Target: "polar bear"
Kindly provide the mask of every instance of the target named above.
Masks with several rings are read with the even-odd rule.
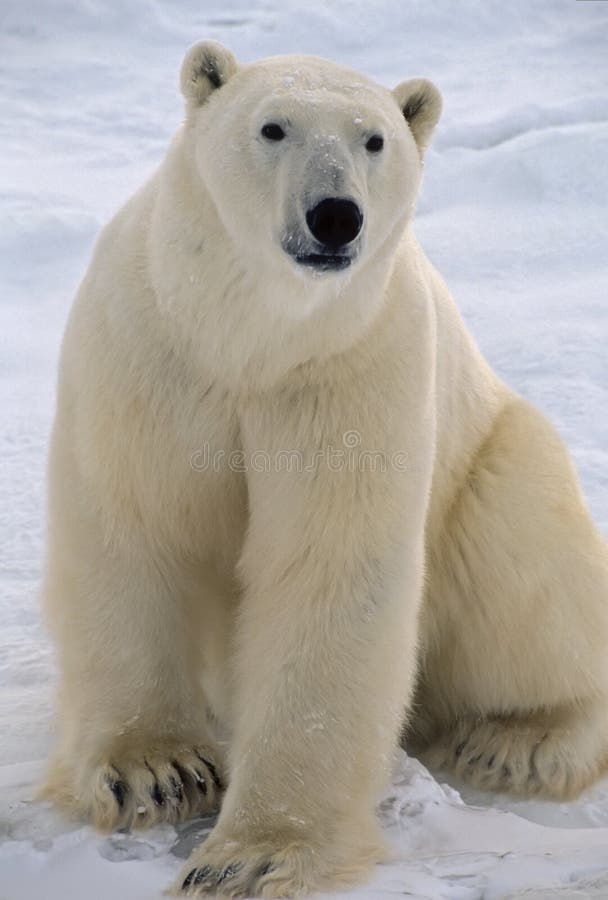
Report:
[[[566,449],[542,415],[504,385],[483,359],[440,278],[422,252],[410,228],[426,147],[440,113],[440,94],[426,79],[407,80],[391,91],[342,66],[306,56],[284,56],[242,66],[218,43],[204,41],[187,52],[180,76],[187,116],[159,170],[103,230],[68,321],[60,366],[58,404],[50,457],[49,522],[45,599],[60,662],[60,741],[43,794],[102,828],[141,827],[222,808],[215,829],[188,862],[174,890],[185,895],[288,897],[354,882],[385,852],[373,809],[400,739],[437,766],[450,766],[479,787],[568,798],[600,776],[608,755],[608,560],[606,547],[589,519]]]

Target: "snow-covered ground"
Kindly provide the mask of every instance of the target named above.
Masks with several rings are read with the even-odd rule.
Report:
[[[389,85],[416,73],[432,77],[444,92],[445,113],[428,161],[416,232],[446,278],[486,355],[505,378],[552,417],[572,450],[595,520],[608,533],[608,240],[608,3],[567,0],[311,0],[301,4],[288,0],[0,0],[0,900],[157,900],[205,823],[139,835],[96,836],[87,828],[65,826],[47,807],[31,803],[34,785],[52,738],[53,659],[39,617],[37,595],[42,547],[45,448],[52,415],[57,352],[68,307],[99,227],[156,165],[182,113],[176,77],[185,47],[203,36],[225,41],[243,60],[299,50],[344,61]],[[608,780],[571,805],[516,801],[448,788],[404,756],[380,811],[395,848],[395,860],[379,868],[371,883],[347,895],[367,900],[395,895],[456,900],[608,897]]]

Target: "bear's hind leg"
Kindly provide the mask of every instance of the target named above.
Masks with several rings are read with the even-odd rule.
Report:
[[[463,718],[452,729],[439,736],[429,748],[420,754],[422,761],[433,769],[451,770],[464,781],[479,789],[506,792],[521,796],[538,796],[556,800],[566,800],[574,797],[608,771],[608,708],[598,704],[594,707],[586,706],[548,713],[540,712],[520,718],[494,717],[483,719]]]
[[[414,709],[420,713],[412,722],[412,743],[425,747],[421,756],[433,766],[452,769],[477,787],[564,799],[573,796],[600,776],[608,764],[608,550],[589,518],[566,449],[550,424],[527,402],[513,397],[498,415],[445,516],[441,531],[429,545],[429,578],[421,622],[422,642],[420,677]]]

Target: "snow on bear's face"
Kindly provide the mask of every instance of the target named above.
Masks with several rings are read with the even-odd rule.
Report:
[[[366,264],[411,217],[419,185],[423,152],[440,112],[441,101],[435,86],[421,79],[405,82],[391,92],[353,71],[324,60],[301,56],[274,57],[248,66],[239,66],[231,53],[219,44],[207,42],[192,47],[184,61],[180,83],[187,102],[186,128],[193,142],[198,171],[238,254],[254,265],[262,262],[280,277],[338,279]]]

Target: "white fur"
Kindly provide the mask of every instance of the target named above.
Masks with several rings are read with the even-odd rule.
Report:
[[[440,112],[440,94],[425,80],[405,82],[391,93],[356,73],[322,60],[289,56],[240,67],[226,48],[208,42],[189,51],[181,74],[188,115],[161,168],[104,229],[70,315],[62,353],[57,414],[51,450],[46,608],[59,650],[61,741],[46,784],[45,794],[104,828],[172,821],[212,808],[229,780],[217,827],[187,865],[185,892],[288,896],[354,881],[384,852],[372,811],[407,715],[412,746],[482,786],[560,797],[572,795],[598,776],[608,753],[608,572],[606,548],[588,518],[566,450],[543,417],[501,383],[482,358],[439,278],[408,228],[421,176],[421,157]],[[306,209],[326,196],[345,196],[358,204],[365,218],[356,260],[343,272],[316,273],[296,262],[281,245],[304,246]],[[202,446],[208,455],[238,451],[242,465],[193,466]],[[283,123],[286,139],[267,142],[259,131],[267,121]],[[300,453],[300,472],[271,462],[286,450]],[[347,465],[329,465],[329,448],[347,450]],[[367,137],[382,134],[382,153],[367,152]],[[217,724],[228,736],[228,755],[216,738]],[[363,464],[369,451],[385,462],[377,468]],[[271,466],[251,464],[261,450]]]

